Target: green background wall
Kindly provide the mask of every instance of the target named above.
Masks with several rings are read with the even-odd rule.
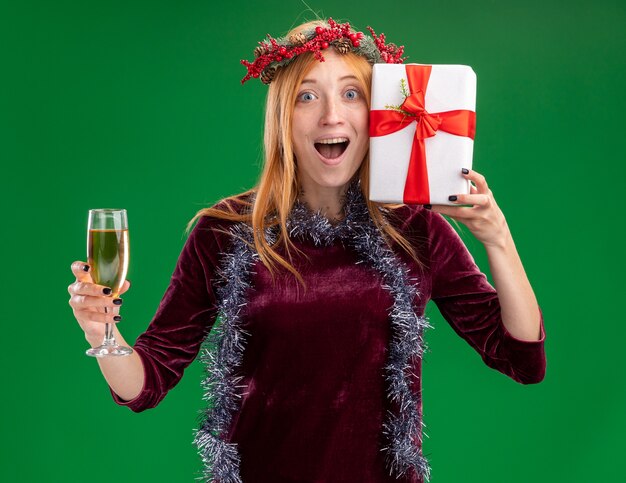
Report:
[[[21,482],[192,481],[201,467],[191,440],[201,402],[201,366],[196,362],[158,408],[138,415],[113,403],[95,362],[83,355],[87,345],[68,305],[71,261],[85,258],[86,210],[113,205],[128,208],[131,231],[131,290],[125,297],[121,330],[130,342],[147,326],[165,290],[184,240],[184,226],[198,209],[252,186],[259,173],[262,109],[266,89],[259,81],[240,86],[245,71],[238,60],[252,58],[252,49],[265,34],[282,35],[295,23],[313,17],[300,1],[227,2],[134,0],[98,2],[21,0],[0,5],[0,151],[2,211],[3,277],[0,356],[3,372],[0,480]],[[404,43],[411,62],[470,64],[478,74],[478,123],[474,168],[485,175],[508,221],[545,316],[548,369],[543,383],[525,387],[486,367],[475,352],[450,329],[432,304],[429,311],[435,330],[429,331],[423,377],[426,431],[425,452],[434,468],[432,482],[623,482],[626,416],[624,287],[624,184],[626,177],[624,146],[626,4],[619,1],[379,1],[339,2],[308,0],[318,13],[387,33],[389,41]],[[465,230],[465,240],[483,271],[488,269],[483,247]]]

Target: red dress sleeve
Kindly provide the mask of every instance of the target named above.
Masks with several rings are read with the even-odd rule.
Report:
[[[431,211],[429,237],[431,260],[432,290],[431,297],[437,305],[441,313],[458,335],[464,339],[477,351],[488,366],[501,372],[522,384],[540,383],[545,376],[546,362],[544,346],[545,334],[543,315],[540,308],[540,339],[536,341],[529,341],[518,339],[509,333],[502,322],[500,305],[497,292],[477,266],[472,256],[457,233],[442,215]]]
[[[128,407],[136,412],[155,407],[180,380],[186,367],[195,359],[206,335],[213,325],[217,315],[216,299],[212,284],[216,275],[219,254],[222,249],[219,244],[207,217],[203,217],[195,226],[182,249],[169,285],[147,330],[137,338],[134,348],[142,362],[144,370],[144,385],[139,395],[131,401],[125,401],[111,390],[115,402]]]

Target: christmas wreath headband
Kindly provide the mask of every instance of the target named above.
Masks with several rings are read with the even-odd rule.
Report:
[[[286,66],[300,54],[311,51],[320,62],[325,61],[321,51],[333,46],[337,52],[344,54],[351,51],[366,58],[371,64],[378,63],[403,63],[404,46],[398,46],[392,43],[386,44],[384,34],[377,35],[371,27],[366,27],[373,37],[366,36],[361,32],[353,31],[348,22],[340,24],[329,18],[326,27],[319,25],[315,27],[287,37],[280,37],[276,39],[267,34],[267,40],[261,41],[254,51],[255,58],[253,62],[241,60],[248,72],[241,82],[242,84],[251,78],[259,78],[265,84],[269,84],[274,78],[277,69]]]

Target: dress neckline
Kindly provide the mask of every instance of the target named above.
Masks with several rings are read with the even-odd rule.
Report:
[[[289,236],[301,239],[310,239],[317,245],[330,245],[339,240],[346,240],[353,234],[357,224],[361,225],[370,219],[366,201],[361,189],[360,180],[356,179],[351,182],[342,199],[344,218],[333,224],[320,210],[314,211],[304,202],[298,199],[294,204],[286,221],[286,226]]]

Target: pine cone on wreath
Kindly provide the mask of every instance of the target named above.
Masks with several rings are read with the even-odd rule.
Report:
[[[305,44],[306,42],[306,38],[304,34],[301,33],[295,34],[289,36],[288,41],[295,46],[300,46]]]
[[[351,44],[349,40],[345,39],[341,39],[337,40],[331,44],[334,46],[338,53],[344,54],[348,53],[351,49]]]
[[[264,45],[258,45],[254,50],[254,54],[255,58],[257,58],[267,53],[268,51],[266,46]]]
[[[269,66],[264,69],[260,75],[260,80],[266,85],[271,83],[275,75],[276,71],[276,67]]]

